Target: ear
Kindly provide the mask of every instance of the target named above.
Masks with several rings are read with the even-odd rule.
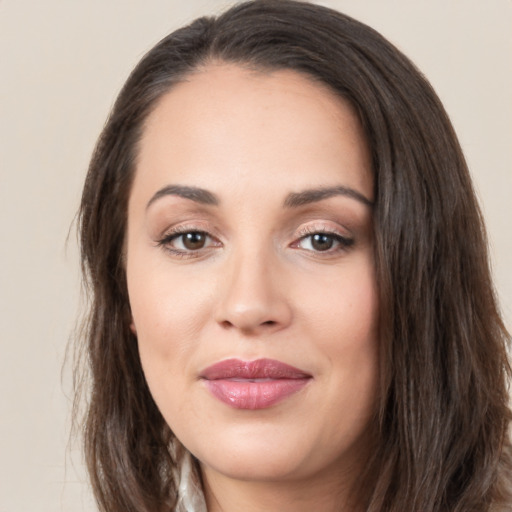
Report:
[[[129,326],[131,331],[135,336],[137,335],[137,331],[135,325],[133,321],[133,318],[131,322],[130,321],[130,326]]]

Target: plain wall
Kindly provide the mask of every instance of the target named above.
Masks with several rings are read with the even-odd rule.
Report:
[[[202,14],[219,12],[228,2],[208,0],[107,0],[72,1],[68,0],[0,0],[0,390],[0,512],[91,512],[95,510],[82,467],[78,443],[71,444],[66,451],[70,420],[70,371],[60,374],[66,348],[79,308],[79,264],[73,231],[66,247],[66,238],[77,208],[88,159],[113,100],[132,67],[149,48],[170,31]],[[509,264],[512,254],[512,121],[512,2],[508,0],[328,0],[324,2],[371,25],[402,49],[426,74],[443,100],[458,133],[470,167],[488,225],[496,285],[508,327],[512,328],[512,270]]]

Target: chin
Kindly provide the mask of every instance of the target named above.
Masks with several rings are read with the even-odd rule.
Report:
[[[289,432],[285,435],[265,429],[257,433],[254,429],[240,429],[240,432],[230,432],[224,431],[221,435],[211,434],[208,439],[208,443],[199,443],[195,446],[188,447],[201,464],[227,477],[235,479],[260,481],[271,480],[284,480],[302,476],[299,474],[304,470],[306,461],[311,458],[307,449],[298,449],[301,445],[298,439]]]
[[[250,481],[261,481],[259,482],[271,481],[275,482],[289,480],[302,477],[300,473],[301,464],[296,464],[290,454],[275,455],[277,454],[261,456],[261,450],[260,453],[234,453],[230,455],[225,455],[223,459],[219,459],[200,461],[201,466],[205,466],[226,477],[237,480]]]

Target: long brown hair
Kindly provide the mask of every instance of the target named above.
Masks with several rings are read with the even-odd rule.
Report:
[[[371,149],[375,188],[375,252],[381,311],[381,372],[380,403],[376,421],[378,441],[363,488],[367,512],[461,512],[494,510],[507,503],[511,455],[507,433],[510,417],[507,388],[510,371],[506,350],[510,340],[498,313],[489,270],[484,227],[462,152],[446,113],[429,84],[409,60],[374,30],[344,15],[324,7],[290,0],[258,0],[236,5],[217,18],[201,18],[163,39],[141,60],[124,85],[94,151],[83,192],[79,218],[83,270],[92,303],[83,336],[90,380],[85,429],[85,454],[99,508],[105,512],[137,512],[174,509],[177,493],[174,475],[177,462],[168,449],[173,436],[151,397],[140,365],[136,339],[129,329],[130,315],[123,258],[128,198],[137,160],[137,149],[145,119],[165,93],[195,70],[216,59],[264,70],[293,69],[329,86],[357,109]]]

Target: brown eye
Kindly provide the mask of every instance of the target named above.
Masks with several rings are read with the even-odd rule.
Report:
[[[198,250],[203,248],[206,244],[207,237],[206,233],[200,232],[190,232],[181,235],[183,247],[188,250]]]
[[[321,232],[317,232],[302,237],[297,244],[296,247],[317,253],[326,252],[332,253],[337,251],[341,251],[350,247],[354,242],[353,238],[348,238],[335,233]]]
[[[182,231],[184,232],[173,233],[169,234],[159,241],[158,245],[163,247],[175,254],[193,254],[210,247],[215,247],[219,246],[219,242],[206,232],[200,231]]]
[[[334,244],[334,238],[328,234],[318,233],[311,236],[311,245],[314,250],[319,251],[325,251],[331,249]]]

